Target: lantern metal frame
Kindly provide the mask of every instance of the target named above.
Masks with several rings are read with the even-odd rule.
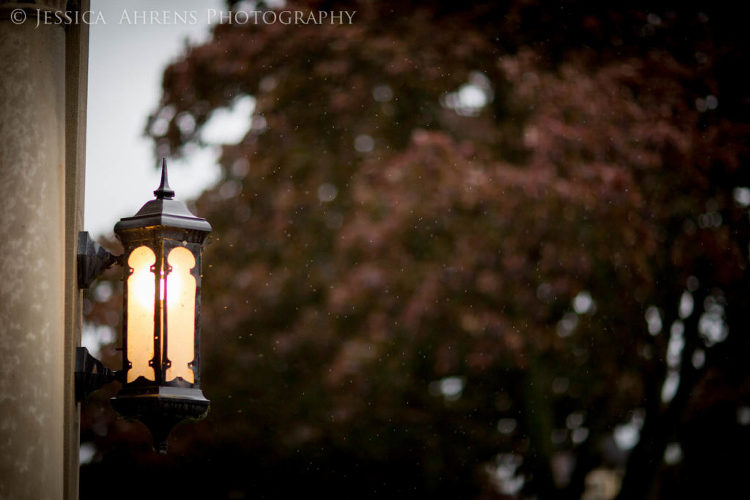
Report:
[[[125,249],[123,255],[115,257],[92,241],[86,232],[79,237],[79,287],[86,288],[96,276],[116,261],[123,266],[123,320],[122,371],[107,371],[99,361],[79,349],[76,378],[80,392],[79,398],[97,386],[115,379],[122,383],[121,389],[111,400],[112,407],[125,417],[140,420],[151,430],[155,447],[160,453],[166,453],[168,435],[175,425],[185,419],[199,419],[207,414],[210,403],[200,388],[200,305],[203,245],[212,228],[207,221],[192,214],[183,202],[174,199],[174,191],[169,187],[166,164],[163,160],[160,186],[154,191],[155,199],[148,201],[134,216],[121,219],[113,230]],[[167,278],[172,269],[167,259],[174,248],[186,248],[195,260],[195,266],[188,271],[195,281],[193,344],[193,359],[187,365],[193,374],[193,382],[180,377],[167,381],[167,370],[172,366],[169,357],[168,298]],[[133,293],[129,288],[128,279],[133,272],[127,260],[134,250],[145,246],[153,252],[156,260],[149,270],[154,274],[154,303],[153,330],[154,342],[153,357],[148,363],[154,374],[153,381],[141,376],[128,382],[128,372],[132,367],[132,360],[128,359],[128,294]]]

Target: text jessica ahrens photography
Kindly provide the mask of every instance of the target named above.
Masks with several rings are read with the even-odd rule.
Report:
[[[357,11],[318,11],[284,10],[247,11],[243,10],[231,11],[215,9],[199,10],[132,10],[124,9],[116,19],[106,18],[102,12],[94,10],[82,11],[51,11],[39,9],[19,9],[12,10],[10,18],[14,24],[24,24],[29,17],[35,18],[37,27],[44,24],[103,24],[150,25],[192,25],[205,23],[212,24],[276,24],[293,25],[352,24]]]

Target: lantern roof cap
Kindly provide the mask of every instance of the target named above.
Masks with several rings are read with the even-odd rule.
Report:
[[[168,183],[168,176],[166,162],[166,158],[162,158],[161,173],[161,179],[159,187],[153,192],[157,199],[173,199],[175,194],[174,190],[172,190]]]
[[[201,231],[207,233],[212,230],[211,225],[204,219],[196,216],[190,212],[184,202],[173,199],[175,192],[169,186],[167,173],[166,160],[162,159],[161,185],[153,192],[156,198],[147,202],[134,216],[122,218],[114,227],[115,234],[128,230],[156,226],[164,226],[172,228]]]

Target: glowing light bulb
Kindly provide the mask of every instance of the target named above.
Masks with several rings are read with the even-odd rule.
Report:
[[[128,259],[128,266],[133,270],[127,281],[127,357],[132,366],[128,371],[127,381],[130,382],[142,376],[150,380],[155,380],[153,370],[148,363],[153,357],[154,315],[154,275],[151,271],[151,267],[156,261],[154,252],[146,246],[142,246],[133,250]]]
[[[195,356],[195,315],[196,281],[189,271],[196,266],[195,258],[190,251],[182,247],[178,247],[171,250],[168,256],[168,262],[172,269],[167,278],[167,315],[168,357],[172,364],[167,370],[166,377],[167,381],[180,377],[187,382],[194,383],[194,373],[190,366]]]

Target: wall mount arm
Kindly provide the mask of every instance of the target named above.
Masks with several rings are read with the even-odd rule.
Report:
[[[81,231],[78,235],[78,244],[77,259],[78,271],[77,276],[79,289],[87,289],[93,281],[107,269],[120,260],[122,256],[115,256],[102,247],[92,239],[88,231]]]
[[[76,352],[75,375],[75,382],[76,402],[82,402],[92,392],[100,388],[107,383],[116,380],[122,380],[122,372],[111,370],[103,365],[103,363],[91,355],[85,347],[77,347]]]
[[[78,235],[77,260],[77,279],[79,289],[87,289],[94,280],[115,263],[121,261],[121,256],[115,256],[95,242],[87,231],[81,231]],[[91,355],[85,347],[77,347],[75,365],[75,384],[76,402],[82,402],[92,392],[112,381],[121,379],[122,372],[111,370],[103,365],[100,361]]]

